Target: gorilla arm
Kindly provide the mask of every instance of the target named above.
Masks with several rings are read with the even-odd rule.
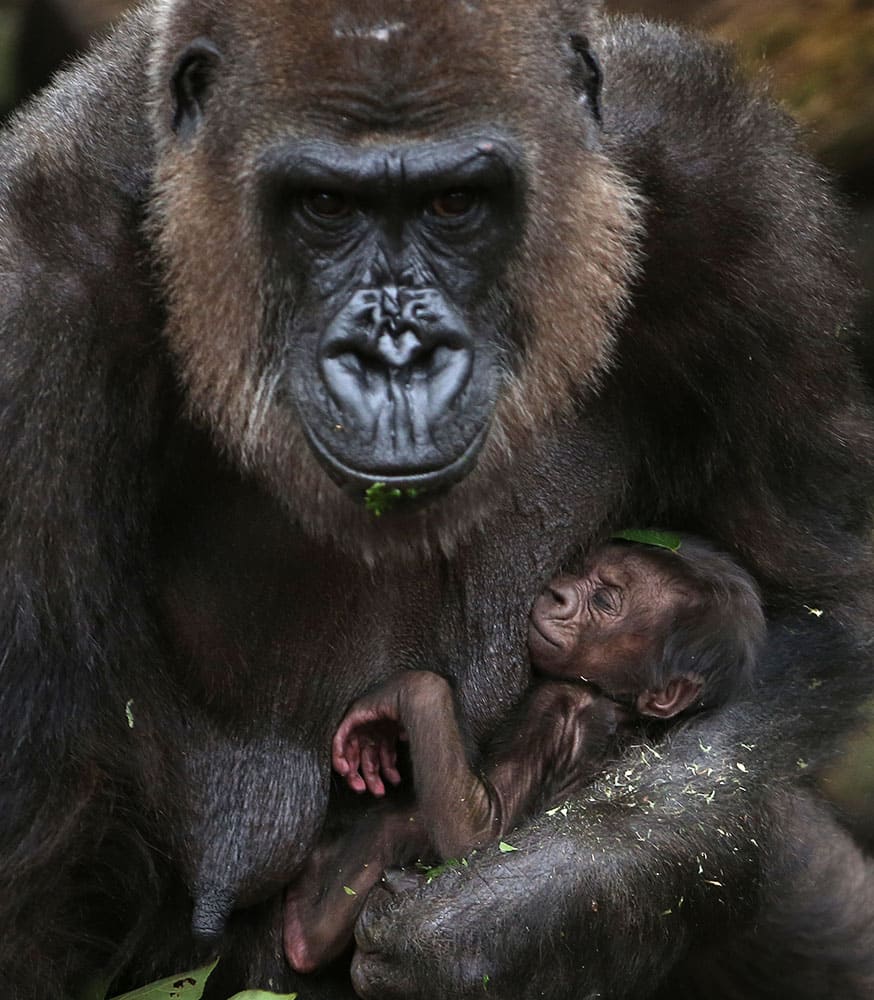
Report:
[[[9,995],[68,997],[62,984],[92,977],[107,948],[94,924],[123,932],[132,922],[118,896],[98,891],[83,900],[87,871],[105,870],[116,848],[124,859],[132,893],[149,865],[135,833],[112,810],[136,765],[144,724],[132,733],[125,720],[125,703],[133,699],[140,714],[149,696],[138,677],[119,678],[116,665],[131,656],[155,657],[149,636],[136,620],[142,571],[130,554],[140,544],[131,537],[145,491],[138,465],[152,430],[149,395],[159,388],[148,345],[157,321],[147,260],[138,232],[151,161],[135,94],[141,89],[144,35],[136,17],[125,32],[124,57],[113,63],[94,56],[77,67],[12,123],[0,146],[0,446],[4,457],[0,497],[0,668],[2,672],[0,814],[0,970]],[[131,368],[127,348],[141,360]]]

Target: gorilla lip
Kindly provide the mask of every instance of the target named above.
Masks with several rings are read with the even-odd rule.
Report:
[[[547,635],[533,619],[529,623],[529,637],[542,640],[552,647],[559,649],[563,648],[561,643]]]
[[[322,442],[306,421],[301,420],[309,444],[315,456],[338,486],[353,497],[358,502],[363,502],[363,493],[376,482],[384,483],[387,488],[420,491],[424,495],[403,505],[408,510],[438,495],[465,477],[475,462],[487,437],[490,423],[481,428],[461,455],[448,464],[404,473],[382,471],[378,469],[361,469],[352,467],[337,459]]]

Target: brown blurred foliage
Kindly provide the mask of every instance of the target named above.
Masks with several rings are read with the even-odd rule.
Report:
[[[683,22],[736,45],[744,65],[771,78],[773,92],[808,129],[814,150],[833,169],[848,179],[850,188],[874,192],[874,0],[675,0],[607,0],[607,8],[614,12],[639,13],[652,18]]]

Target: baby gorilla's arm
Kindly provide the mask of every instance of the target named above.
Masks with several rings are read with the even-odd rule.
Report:
[[[452,690],[443,678],[430,672],[406,671],[396,675],[353,705],[338,729],[334,742],[334,766],[353,787],[383,794],[380,772],[391,781],[396,774],[393,737],[389,748],[379,744],[372,732],[396,733],[399,726],[409,739],[415,787],[421,818],[435,849],[442,858],[457,857],[506,833],[528,815],[571,794],[601,770],[616,728],[616,707],[586,685],[555,682],[538,683],[502,727],[485,760],[486,778],[473,772],[458,723]],[[387,771],[383,762],[388,759],[393,770]]]
[[[474,841],[467,805],[476,801],[488,817],[489,799],[476,777],[470,772],[449,686],[441,677],[427,672],[405,671],[394,676],[352,705],[338,728],[332,744],[333,766],[353,790],[384,796],[384,779],[396,785],[400,780],[396,762],[396,740],[409,737],[418,803],[415,809],[384,803],[361,816],[353,825],[336,836],[323,838],[286,894],[284,928],[286,954],[296,972],[311,972],[338,956],[350,942],[355,921],[369,891],[386,867],[410,861],[438,850],[443,858],[449,856],[445,847],[468,846]]]
[[[545,809],[572,796],[602,771],[617,731],[617,706],[586,684],[544,681],[535,685],[523,701],[504,723],[490,746],[486,761],[487,773],[502,820],[500,833],[504,834],[540,809]]]
[[[340,954],[351,940],[352,928],[368,892],[387,866],[410,861],[434,849],[442,859],[457,857],[504,834],[538,807],[544,807],[570,794],[599,771],[616,727],[615,706],[583,685],[552,682],[538,684],[506,722],[487,757],[489,780],[478,777],[471,769],[456,716],[452,690],[444,679],[430,672],[406,671],[395,676],[351,706],[333,741],[333,765],[355,790],[384,794],[380,773],[391,781],[398,777],[394,755],[396,737],[404,731],[409,738],[418,806],[413,810],[384,802],[336,838],[323,840],[285,896],[285,951],[298,972],[310,972]]]
[[[435,850],[444,858],[455,856],[495,838],[501,831],[500,807],[489,786],[472,771],[456,716],[452,689],[442,677],[425,671],[404,671],[390,678],[372,692],[355,702],[338,728],[333,743],[333,762],[336,769],[356,791],[367,789],[377,795],[385,793],[382,777],[397,784],[394,737],[398,733],[409,740],[416,794],[423,822],[428,830]]]

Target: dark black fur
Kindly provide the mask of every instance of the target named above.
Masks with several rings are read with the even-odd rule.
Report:
[[[211,997],[258,985],[322,998],[351,996],[346,968],[304,980],[287,972],[278,941],[281,891],[317,836],[329,801],[327,741],[351,698],[400,667],[429,668],[453,677],[471,734],[482,741],[526,686],[525,624],[532,599],[569,555],[630,524],[664,523],[695,531],[738,555],[760,581],[771,620],[759,694],[734,709],[689,721],[654,754],[637,749],[564,816],[541,817],[517,832],[514,854],[485,850],[466,867],[409,893],[374,893],[360,921],[353,979],[364,997],[548,997],[696,995],[696,962],[716,944],[748,949],[749,930],[782,947],[776,915],[809,907],[834,877],[792,819],[803,785],[834,749],[872,688],[870,571],[865,540],[872,475],[871,417],[838,332],[852,307],[837,214],[784,118],[738,84],[726,58],[691,37],[631,22],[582,26],[605,71],[600,140],[580,116],[580,136],[600,147],[646,198],[640,276],[599,389],[515,456],[511,468],[492,484],[487,529],[461,537],[449,555],[392,549],[370,569],[348,546],[304,533],[287,509],[308,499],[275,497],[261,476],[242,471],[185,405],[188,375],[163,335],[167,284],[154,247],[156,220],[149,208],[156,150],[145,106],[155,10],[145,9],[16,119],[0,150],[0,722],[0,983],[14,1000],[73,1000],[100,973],[128,986],[191,964],[210,952],[191,938],[192,896],[209,927],[235,904]],[[759,955],[743,996],[822,997],[823,966],[841,969],[842,997],[871,995],[871,873],[838,831],[830,834],[855,874],[860,917],[831,901],[842,934],[814,939],[829,955]],[[556,2],[555,60],[563,59],[576,10]],[[735,996],[736,960],[715,984],[709,976],[702,992]],[[201,249],[203,269],[228,263],[221,236]],[[169,133],[175,111],[163,83],[153,98]],[[197,38],[221,9],[204,3],[190,31]],[[557,114],[580,97],[571,82],[553,95]],[[808,881],[802,901],[779,895]],[[256,23],[251,5],[238,37]],[[222,180],[219,142],[213,179]],[[180,53],[193,38],[171,39]]]

